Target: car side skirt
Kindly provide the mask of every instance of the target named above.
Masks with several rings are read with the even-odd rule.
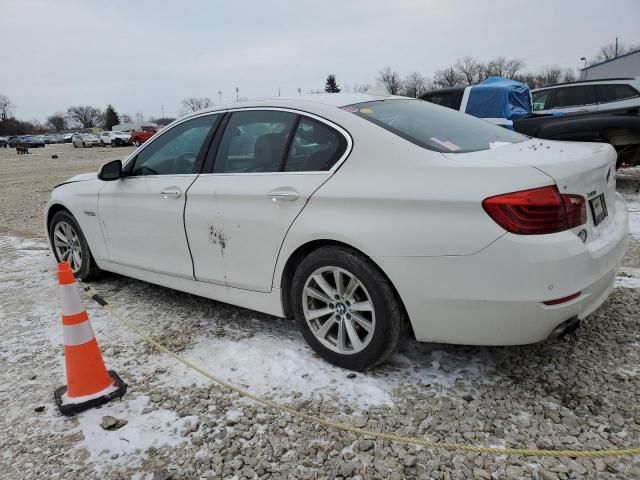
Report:
[[[191,279],[159,273],[122,265],[103,260],[95,260],[100,269],[188,293],[210,299],[234,305],[279,317],[284,317],[281,301],[280,288],[274,288],[268,293],[259,292],[210,283],[201,282]]]

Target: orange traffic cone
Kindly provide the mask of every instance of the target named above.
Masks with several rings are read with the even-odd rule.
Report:
[[[76,286],[72,271],[68,263],[64,261],[58,264],[58,274],[60,289],[64,342],[67,385],[59,388],[54,393],[54,397],[61,412],[67,416],[107,402],[115,398],[121,397],[126,392],[127,386],[114,371],[107,371],[98,345],[91,327],[88,316]]]

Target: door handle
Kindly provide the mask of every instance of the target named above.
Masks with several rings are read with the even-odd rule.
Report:
[[[182,192],[178,189],[169,189],[161,191],[161,195],[166,199],[171,198],[178,198],[181,196]]]
[[[298,199],[300,195],[296,191],[292,190],[275,190],[268,193],[268,195],[274,202],[281,201],[294,201]]]

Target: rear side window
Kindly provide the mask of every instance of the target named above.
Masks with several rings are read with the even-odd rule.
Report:
[[[233,112],[220,142],[213,169],[214,173],[239,173],[276,172],[280,171],[285,159],[285,153],[297,115],[292,113],[279,111],[258,110]]]
[[[439,107],[420,100],[381,100],[343,107],[344,110],[351,112],[415,144],[430,150],[446,153],[461,153],[491,149],[491,144],[499,142],[517,143],[526,140],[528,137],[495,125],[489,122],[457,111]]]
[[[450,108],[454,108],[454,97],[453,93],[439,93],[423,97],[423,99],[429,102],[437,104],[446,107]]]
[[[550,108],[561,108],[596,104],[596,99],[595,86],[592,85],[588,86],[580,86],[556,88],[555,90],[552,104]]]
[[[298,125],[287,159],[285,171],[325,171],[331,169],[336,162],[341,158],[347,147],[347,141],[343,135],[323,123],[303,116]]]
[[[640,94],[632,86],[621,84],[622,85],[608,84],[606,85],[598,85],[597,88],[598,102],[600,103],[613,102],[638,97]]]

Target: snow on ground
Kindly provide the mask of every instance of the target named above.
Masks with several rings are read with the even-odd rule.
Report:
[[[175,446],[185,441],[183,433],[189,430],[192,424],[197,421],[197,417],[193,416],[178,417],[175,412],[164,409],[153,410],[147,413],[143,413],[145,407],[149,406],[149,397],[145,395],[139,395],[120,402],[113,402],[99,409],[89,410],[78,416],[80,429],[83,433],[84,439],[81,445],[90,452],[90,459],[97,465],[105,463],[131,464],[136,462],[138,456],[137,449],[144,451],[151,447],[158,447],[162,445]],[[105,430],[100,427],[102,417],[106,415],[129,419],[128,424],[114,432]]]

